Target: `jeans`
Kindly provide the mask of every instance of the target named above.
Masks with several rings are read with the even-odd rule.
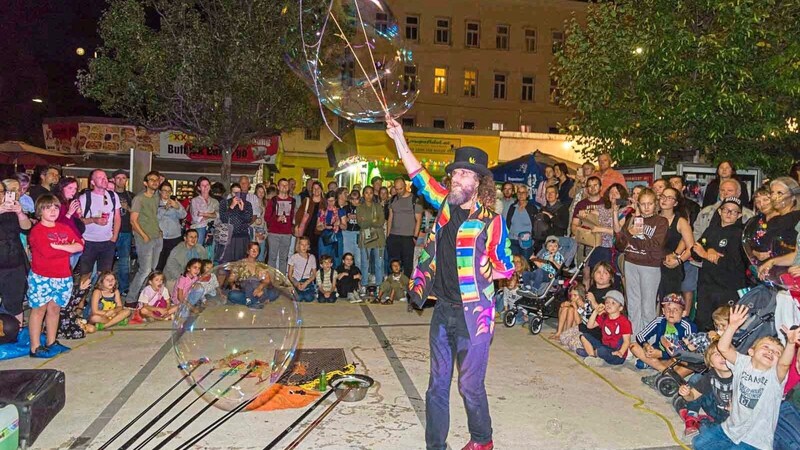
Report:
[[[756,449],[756,448],[743,442],[736,444],[725,434],[720,425],[716,425],[703,429],[692,441],[693,448],[700,450],[729,450],[736,449],[747,450]]]
[[[130,260],[132,233],[126,232],[119,232],[116,244],[116,254],[117,258],[116,265],[116,274],[119,286],[120,293],[127,294],[129,290],[130,282]]]
[[[781,404],[779,416],[773,443],[774,450],[788,450],[797,449],[797,446],[800,441],[800,409],[788,400],[784,400]]]
[[[203,246],[207,251],[208,256],[209,254],[209,259],[214,260],[214,243],[208,246],[204,245],[205,240],[208,232],[208,227],[195,228],[198,234],[198,245]]]
[[[389,261],[396,259],[400,261],[403,273],[408,277],[411,278],[414,269],[413,265],[414,251],[416,240],[413,236],[403,236],[391,234],[387,239],[387,245],[386,249],[387,253],[387,257]]]
[[[287,234],[280,234],[270,233],[267,238],[268,242],[268,265],[285,274],[287,273],[287,268],[288,260],[291,250],[291,245],[292,236]]]
[[[602,359],[607,363],[611,365],[620,365],[624,363],[626,359],[612,354],[612,352],[616,351],[622,346],[622,337],[614,349],[605,345],[591,333],[583,333],[582,335],[591,345],[594,349],[598,357]]]
[[[484,384],[491,340],[481,344],[472,345],[467,328],[462,304],[439,301],[435,306],[430,326],[430,349],[431,353],[429,386],[426,395],[426,445],[428,450],[445,450],[450,421],[450,413],[449,400],[454,361],[458,369],[458,387],[465,406],[471,440],[477,443],[487,443],[492,440],[492,429],[487,396]]]
[[[364,272],[362,267],[361,256],[361,252],[358,246],[359,231],[348,231],[344,230],[346,231],[342,231],[343,243],[342,242],[343,247],[342,256],[346,253],[352,253],[354,260],[354,265]]]
[[[315,282],[311,282],[306,288],[305,290],[296,290],[297,294],[297,298],[299,302],[312,302],[317,299],[317,290]],[[307,279],[300,280],[301,283],[307,281]]]
[[[729,414],[727,411],[719,411],[714,398],[713,393],[710,392],[703,395],[699,398],[686,404],[686,409],[697,413],[702,409],[705,413],[713,419],[715,423],[720,424],[728,418]]]
[[[379,286],[383,282],[384,276],[384,248],[361,248],[361,260],[364,267],[360,267],[362,274],[362,285],[367,287],[370,273],[372,273],[375,277],[375,284]]]
[[[137,234],[135,237],[138,259],[138,270],[130,286],[127,303],[133,303],[138,301],[138,295],[144,284],[146,279],[155,268],[157,264],[163,244],[163,239],[159,237],[151,240],[145,243],[143,239]]]
[[[91,274],[96,264],[100,271],[111,271],[113,266],[116,243],[109,241],[100,242],[88,241],[85,242],[83,253],[79,261],[79,270],[82,275]]]

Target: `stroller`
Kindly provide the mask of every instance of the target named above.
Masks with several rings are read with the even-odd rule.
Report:
[[[749,290],[740,297],[738,304],[749,306],[750,312],[750,316],[747,320],[734,336],[733,344],[739,352],[744,354],[758,339],[764,336],[777,336],[775,325],[775,321],[776,299],[777,291],[763,284],[761,284]]]
[[[705,364],[704,355],[700,353],[692,352],[685,352],[676,354],[671,364],[659,374],[655,382],[656,389],[665,397],[673,397],[677,392],[681,385],[686,384],[686,380],[674,369],[677,367],[682,367],[688,369],[694,373],[698,373],[702,374],[708,370]]]
[[[516,323],[518,315],[527,314],[529,318],[528,325],[530,332],[535,335],[540,333],[545,319],[557,317],[559,305],[566,300],[568,291],[582,271],[583,266],[595,248],[593,248],[584,260],[575,270],[573,275],[565,269],[572,264],[577,252],[577,242],[569,237],[559,237],[559,244],[564,256],[564,262],[556,276],[551,276],[546,285],[529,294],[521,294],[522,298],[506,311],[503,320],[505,327],[513,327]],[[551,264],[548,260],[544,262]]]

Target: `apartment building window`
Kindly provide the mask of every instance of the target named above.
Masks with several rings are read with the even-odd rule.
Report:
[[[480,23],[475,21],[467,21],[466,25],[465,47],[480,48]]]
[[[464,72],[464,96],[469,97],[477,97],[477,70],[467,69]]]
[[[559,30],[553,30],[551,36],[552,34],[552,53],[555,54],[560,51],[563,46],[564,42],[564,32]]]
[[[491,127],[492,131],[503,131],[504,129],[504,123],[497,122],[493,122]]]
[[[417,71],[416,66],[412,65],[406,65],[404,69],[403,84],[404,92],[412,92],[417,90]]]
[[[560,131],[558,127],[556,126],[549,126],[548,129],[548,133],[553,134],[560,134]]]
[[[494,84],[493,99],[506,99],[506,92],[507,76],[504,74],[495,73],[494,78]]]
[[[433,128],[445,129],[446,122],[445,119],[433,119]]]
[[[520,132],[528,133],[532,132],[533,127],[531,126],[533,125],[525,124],[521,124],[520,127]]]
[[[341,82],[344,87],[349,87],[353,86],[353,80],[355,72],[354,68],[355,66],[354,61],[350,60],[342,63],[341,72]]]
[[[450,36],[451,32],[450,19],[448,18],[436,18],[436,25],[434,41],[435,44],[441,44],[450,45]]]
[[[524,30],[525,44],[525,51],[531,53],[535,53],[537,48],[537,33],[535,29],[528,28]]]
[[[523,76],[522,81],[521,100],[524,101],[530,102],[534,101],[534,76]]]
[[[419,16],[410,16],[412,15],[406,17],[405,32],[405,40],[417,42],[419,38]]]
[[[561,92],[556,79],[551,77],[550,80],[549,95],[551,103],[556,105],[560,104]]]
[[[388,14],[384,13],[378,12],[375,18],[375,27],[378,32],[382,33],[386,33],[388,29]]]
[[[320,128],[316,127],[318,128],[306,128],[305,131],[305,140],[309,140],[318,141],[320,140]]]
[[[405,116],[401,118],[401,123],[403,127],[411,127],[415,126],[415,118],[413,117],[409,117]]]
[[[474,130],[475,128],[475,122],[473,121],[464,121],[462,125],[462,129],[469,130]]]
[[[497,25],[496,36],[496,49],[503,50],[509,50],[510,28],[508,25]]]
[[[439,67],[434,69],[434,93],[438,94],[447,95],[447,68]]]

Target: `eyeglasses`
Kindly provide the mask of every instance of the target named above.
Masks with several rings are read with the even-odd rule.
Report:
[[[666,199],[674,201],[678,200],[677,199],[677,198],[673,196],[669,196],[663,195],[661,197],[662,199]]]
[[[720,210],[722,214],[733,215],[739,215],[741,211],[725,208],[724,209],[720,209]]]

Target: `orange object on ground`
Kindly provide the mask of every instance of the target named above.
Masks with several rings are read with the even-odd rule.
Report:
[[[129,321],[129,324],[142,324],[144,321],[140,314],[139,310],[135,310],[132,316]]]
[[[275,410],[301,408],[314,402],[320,396],[320,392],[304,390],[296,386],[287,386],[279,384],[274,384],[265,391],[252,403],[246,409],[249,411],[270,411]],[[306,394],[298,394],[298,392],[303,392]]]

